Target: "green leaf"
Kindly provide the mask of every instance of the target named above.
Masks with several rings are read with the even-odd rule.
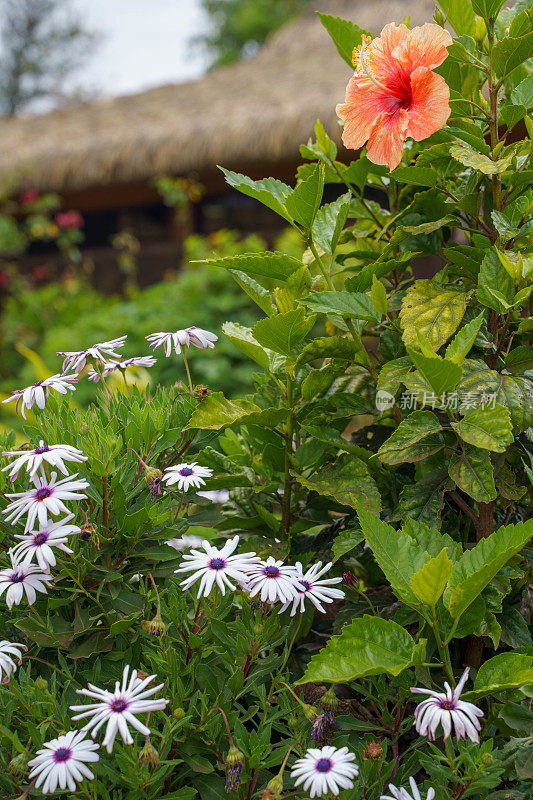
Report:
[[[431,557],[436,557],[445,547],[449,557],[452,561],[456,561],[462,554],[462,546],[447,534],[441,533],[437,528],[427,525],[423,522],[408,517],[403,524],[402,531],[416,540],[422,549],[426,551]]]
[[[493,161],[489,156],[481,154],[470,145],[466,143],[455,143],[450,146],[450,155],[456,160],[463,165],[474,169],[486,175],[492,175],[498,173],[499,169],[497,163]]]
[[[410,454],[412,446],[429,436],[442,430],[441,426],[436,415],[429,411],[415,411],[404,419],[393,433],[378,450],[377,454],[383,463],[391,465],[399,464],[406,460],[405,455],[406,449]]]
[[[364,541],[364,535],[358,530],[349,529],[341,532],[340,534],[335,537],[332,548],[334,558],[333,561],[335,562],[345,555],[353,550],[359,544]]]
[[[495,452],[503,453],[514,440],[509,409],[496,402],[493,407],[487,405],[483,407],[478,407],[468,410],[460,421],[450,423],[457,434],[465,441],[477,447]]]
[[[408,167],[397,167],[390,176],[397,182],[429,187],[434,187],[438,182],[439,178],[437,173],[433,170],[429,168],[412,166]]]
[[[356,346],[354,342],[351,338],[341,336],[317,338],[307,344],[299,355],[296,361],[296,365],[300,366],[320,358],[328,358],[344,360],[353,360],[356,352]]]
[[[387,313],[387,293],[384,285],[373,274],[372,278],[371,297],[373,306],[378,314],[383,315]]]
[[[457,388],[458,395],[462,401],[459,411],[465,414],[473,405],[482,404],[488,405],[487,397],[491,402],[499,403],[509,409],[511,416],[511,420],[515,434],[527,429],[533,425],[533,382],[524,377],[501,374],[494,370],[483,368],[474,370],[461,380]]]
[[[449,466],[449,475],[458,487],[478,502],[488,503],[497,497],[492,466],[489,453],[467,444],[458,452],[452,455]]]
[[[285,205],[287,198],[294,191],[291,187],[276,179],[270,178],[255,181],[244,175],[219,167],[225,176],[226,180],[228,184],[242,193],[255,199],[267,206],[285,219],[287,221],[291,223],[292,219]]]
[[[457,35],[466,34],[472,37],[476,36],[476,18],[469,0],[439,0],[439,4],[443,10],[448,20]]]
[[[270,292],[268,291],[253,279],[244,273],[236,270],[229,270],[234,279],[243,290],[266,314],[271,315],[275,310],[271,298]]]
[[[444,591],[453,568],[453,562],[449,557],[445,548],[437,556],[432,558],[421,567],[410,579],[410,585],[418,599],[430,607],[434,607]]]
[[[454,620],[460,617],[506,563],[527,544],[533,535],[533,519],[523,523],[502,527],[488,537],[481,540],[472,550],[467,550],[454,566],[447,589],[444,595],[444,603]]]
[[[322,200],[324,184],[324,168],[323,164],[315,164],[307,176],[297,184],[296,188],[292,192],[286,199],[285,206],[287,210],[294,220],[302,225],[306,231],[310,230]]]
[[[455,388],[462,375],[462,370],[461,366],[453,362],[441,359],[437,356],[433,357],[429,357],[408,348],[409,355],[418,371],[437,397]]]
[[[251,329],[237,323],[227,322],[222,325],[223,334],[242,352],[257,363],[266,370],[271,369],[272,363],[272,357],[276,358],[272,352],[262,347],[254,338]]]
[[[513,89],[511,95],[512,102],[518,105],[521,105],[528,109],[533,107],[533,73],[531,73]]]
[[[533,370],[533,346],[519,346],[510,351],[510,352],[506,359],[505,367],[508,371],[513,372],[521,373],[525,371]]]
[[[500,10],[504,4],[505,0],[472,0],[472,7],[474,12],[487,20],[496,18]]]
[[[387,392],[393,396],[395,396],[403,381],[403,378],[407,376],[411,370],[412,363],[408,355],[388,362],[383,365],[379,373],[377,384],[377,391]]]
[[[429,525],[440,525],[440,516],[444,502],[444,492],[450,488],[451,482],[444,464],[440,469],[428,469],[416,475],[415,483],[405,485],[401,492],[399,506],[395,517],[401,519],[410,517],[417,521],[423,522]],[[420,467],[426,466],[423,461],[415,466]]]
[[[403,339],[406,345],[418,347],[417,331],[426,335],[436,352],[457,329],[464,315],[468,297],[466,293],[454,286],[443,285],[433,280],[421,279],[409,288],[403,299],[400,317],[403,330]]]
[[[262,409],[254,403],[247,400],[231,401],[225,398],[221,392],[213,392],[195,410],[184,430],[196,429],[207,430],[219,430],[232,424],[239,420],[243,424],[262,424],[268,427],[273,427],[286,417],[286,411],[282,409]]]
[[[401,531],[397,531],[391,526],[380,520],[379,516],[366,511],[359,507],[358,512],[359,520],[368,545],[371,549],[377,562],[387,578],[395,594],[408,605],[418,605],[418,599],[411,586],[409,579],[430,560],[429,554],[420,547],[410,536]]]
[[[474,690],[463,694],[465,700],[472,701],[487,695],[491,695],[496,692],[514,689],[533,681],[533,656],[508,652],[499,654],[486,661],[481,665],[474,681]]]
[[[493,67],[497,75],[500,79],[504,79],[518,66],[533,56],[533,31],[519,38],[507,37],[496,43],[492,51],[492,61]]]
[[[367,320],[375,322],[379,321],[379,315],[377,315],[370,297],[363,293],[354,293],[329,291],[315,293],[301,301],[305,306],[316,312],[330,315],[334,315],[344,318]]]
[[[313,682],[344,683],[371,675],[388,674],[396,677],[405,669],[416,664],[422,663],[425,656],[425,644],[418,646],[404,628],[391,620],[386,620],[376,616],[364,615],[343,628],[341,634],[330,639],[325,648],[312,658],[305,674],[297,683],[302,684]]]
[[[316,320],[315,314],[307,318],[303,308],[299,307],[291,311],[261,320],[253,327],[253,336],[261,345],[284,355],[289,355],[311,330]]]
[[[310,490],[329,497],[340,504],[356,509],[358,503],[364,508],[379,512],[381,505],[380,497],[377,487],[364,462],[355,456],[351,455],[345,455],[340,457],[335,465],[324,469],[306,478],[297,474],[293,475],[299,483]]]
[[[346,193],[333,202],[322,206],[317,213],[313,225],[313,236],[314,242],[320,246],[324,252],[331,254],[335,251],[339,238],[347,219],[348,212],[350,207],[351,195]]]
[[[352,22],[341,18],[318,12],[317,13],[322,23],[330,35],[340,55],[352,70],[353,68],[352,58],[353,48],[361,44],[363,35],[370,35],[368,32]]]
[[[447,347],[445,355],[446,360],[461,365],[474,344],[484,319],[484,312],[481,312],[478,316],[462,327],[456,334]]]
[[[285,281],[294,273],[301,269],[302,263],[296,259],[279,252],[260,252],[205,259],[194,263],[203,263],[210,264],[230,270],[234,270],[252,275],[267,277],[276,280]]]

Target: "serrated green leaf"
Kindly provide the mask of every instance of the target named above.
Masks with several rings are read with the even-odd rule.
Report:
[[[401,531],[397,531],[391,526],[381,521],[379,517],[359,507],[358,512],[359,520],[368,545],[372,551],[377,562],[387,578],[395,594],[402,600],[410,605],[418,605],[418,599],[410,585],[410,578],[430,560],[429,554],[417,545],[412,537]]]
[[[433,187],[438,183],[439,178],[437,173],[433,170],[429,168],[412,166],[408,167],[399,167],[394,170],[391,176],[397,182],[411,184],[420,186]]]
[[[371,295],[372,303],[377,313],[383,315],[387,313],[387,293],[383,284],[373,274],[372,278]]]
[[[492,53],[492,61],[493,67],[497,75],[500,79],[504,79],[518,66],[533,56],[533,31],[521,37],[506,37],[495,44]]]
[[[402,531],[416,540],[422,549],[423,549],[432,557],[436,556],[445,548],[451,561],[456,561],[462,554],[462,548],[460,544],[453,539],[448,534],[442,533],[436,528],[428,525],[423,522],[408,517],[402,525]]]
[[[403,380],[409,373],[412,367],[412,363],[408,355],[385,363],[382,367],[379,373],[377,385],[377,390],[387,392],[393,396],[396,394]]]
[[[343,531],[335,537],[332,548],[333,556],[334,556],[333,561],[335,562],[345,555],[350,552],[359,544],[364,541],[364,535],[358,530],[351,529]]]
[[[497,692],[517,688],[533,681],[533,656],[514,653],[501,653],[482,663],[474,681],[474,687],[472,691],[463,694],[465,700],[472,701],[484,696],[493,694]]]
[[[521,373],[525,371],[533,370],[533,347],[528,345],[529,346],[519,346],[510,351],[505,362],[505,368],[511,372]]]
[[[453,566],[453,562],[449,557],[445,548],[437,556],[432,558],[427,562],[411,577],[410,582],[411,587],[417,598],[430,607],[434,607],[444,591],[451,573]]]
[[[485,450],[481,450],[476,447],[466,444],[457,452],[452,455],[449,466],[449,475],[461,490],[478,502],[488,503],[497,497],[492,466],[489,453]]]
[[[533,426],[533,382],[525,377],[501,374],[494,370],[484,368],[474,370],[461,380],[457,387],[458,395],[462,402],[459,409],[461,413],[466,413],[472,406],[497,402],[510,410],[511,420],[515,434]]]
[[[533,73],[530,73],[527,77],[518,84],[513,90],[511,94],[512,102],[518,105],[521,105],[528,109],[533,107]]]
[[[476,407],[468,410],[460,421],[450,423],[455,431],[464,441],[477,447],[495,452],[503,453],[514,440],[509,409],[496,402],[493,406]]]
[[[276,179],[270,178],[255,181],[244,175],[219,167],[225,176],[226,180],[228,184],[242,193],[255,199],[262,203],[289,222],[293,221],[287,209],[285,204],[287,197],[294,191],[291,187]]]
[[[246,400],[233,401],[229,400],[219,391],[211,394],[196,408],[184,430],[194,429],[207,430],[218,430],[233,424],[238,420],[242,424],[251,424],[264,425],[268,427],[273,427],[286,418],[286,410],[273,408],[262,409],[253,402]]]
[[[454,620],[460,617],[506,563],[527,544],[533,535],[533,519],[523,523],[502,527],[488,537],[481,540],[472,550],[467,550],[454,566],[444,597],[444,603]]]
[[[484,319],[484,314],[482,311],[478,316],[462,327],[456,334],[447,347],[445,356],[446,360],[461,365],[473,346]]]
[[[376,312],[372,304],[371,298],[367,295],[362,293],[354,293],[329,291],[315,293],[301,301],[305,306],[316,312],[345,318],[367,320],[375,322],[379,321],[379,316]]]
[[[272,365],[272,357],[275,357],[272,352],[264,348],[255,340],[251,329],[237,323],[227,322],[222,325],[223,334],[242,352],[257,363],[266,370],[270,369]]]
[[[270,293],[257,282],[244,273],[236,270],[228,270],[234,279],[243,290],[261,309],[265,313],[269,315],[274,313],[274,307],[272,302]]]
[[[505,0],[472,0],[472,7],[474,11],[486,20],[495,19],[504,4]]]
[[[205,263],[231,270],[235,270],[246,274],[266,277],[278,280],[285,281],[302,267],[302,262],[282,253],[274,252],[260,252],[213,258],[191,263]]]
[[[353,360],[355,356],[356,346],[353,340],[347,337],[324,337],[315,339],[305,346],[296,361],[296,365],[300,366],[320,358],[330,358],[344,360]]]
[[[353,22],[337,17],[317,12],[322,24],[326,29],[330,35],[340,55],[349,66],[353,69],[352,58],[353,48],[361,44],[363,35],[369,35],[368,31],[361,28]]]
[[[408,348],[408,352],[410,357],[418,371],[425,381],[435,394],[438,397],[454,389],[461,378],[462,374],[462,370],[461,366],[453,362],[442,359],[437,356],[433,357],[429,357]]]
[[[404,297],[400,314],[400,318],[403,329],[403,339],[406,345],[418,347],[417,331],[423,333],[429,340],[436,352],[457,329],[464,315],[467,302],[467,294],[454,286],[443,285],[433,280],[422,279],[418,281],[408,289]]]
[[[429,436],[442,430],[441,426],[436,415],[429,411],[415,411],[403,420],[398,427],[379,449],[377,454],[383,463],[391,465],[399,464],[405,461],[405,451],[411,452],[412,446]]]
[[[346,193],[333,202],[322,206],[318,211],[313,224],[313,239],[326,253],[331,254],[335,251],[340,235],[346,222],[348,213],[350,206],[351,195]]]
[[[439,4],[443,10],[450,24],[457,35],[467,34],[473,38],[476,34],[476,18],[469,0],[439,0]]]
[[[425,657],[425,643],[419,647],[405,629],[391,620],[386,620],[376,616],[363,615],[344,627],[340,635],[331,638],[324,649],[312,658],[305,674],[297,684],[313,682],[344,683],[371,675],[386,674],[397,676],[406,668],[422,662]]]
[[[467,143],[455,143],[450,146],[450,155],[456,160],[463,165],[474,169],[486,175],[492,175],[498,173],[499,169],[497,163],[493,161],[489,156],[480,153]]]
[[[315,164],[313,169],[308,173],[304,179],[300,181],[290,195],[286,198],[285,206],[288,212],[294,220],[303,226],[306,231],[310,230],[321,203],[324,185],[324,168],[323,164]]]
[[[289,355],[311,330],[316,320],[315,314],[307,317],[303,308],[299,307],[288,312],[270,317],[259,321],[252,330],[254,338],[263,346],[283,355]]]
[[[345,455],[339,458],[336,464],[306,478],[300,475],[294,475],[297,481],[308,489],[329,497],[342,505],[355,508],[359,502],[363,507],[379,512],[381,505],[380,495],[374,480],[368,471],[367,467],[363,461],[354,455]]]

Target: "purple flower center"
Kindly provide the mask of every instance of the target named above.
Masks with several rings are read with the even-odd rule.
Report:
[[[123,698],[119,698],[114,700],[110,705],[112,711],[116,713],[121,713],[125,711],[129,705],[127,701]]]
[[[43,384],[43,381],[38,381],[32,385],[35,387],[40,386]]]
[[[267,578],[276,578],[280,575],[280,571],[278,567],[274,566],[268,566],[264,568],[264,573]]]
[[[224,559],[220,558],[212,558],[209,563],[209,567],[214,570],[219,570],[224,568],[225,567],[225,563]]]
[[[39,546],[43,544],[48,540],[49,534],[46,532],[38,532],[33,538],[33,542],[35,545],[39,545]]]
[[[311,589],[311,585],[309,582],[305,581],[300,581],[300,583],[304,588],[305,593]]]
[[[26,576],[23,572],[13,572],[9,577],[10,582],[12,583],[16,583],[23,582]]]
[[[52,491],[49,487],[45,487],[38,489],[35,493],[35,497],[38,501],[42,501],[52,495]]]
[[[440,708],[444,710],[451,711],[455,710],[456,706],[455,701],[453,700],[440,700],[439,703]]]
[[[42,454],[50,451],[50,448],[46,445],[44,446],[35,448],[34,453],[35,454]]]
[[[332,762],[327,758],[321,758],[316,762],[315,767],[316,771],[322,773],[326,773],[330,771],[332,767]]]
[[[183,467],[179,472],[179,474],[185,477],[187,477],[193,474],[194,470],[189,467]]]
[[[64,762],[70,759],[72,755],[72,751],[68,748],[60,747],[54,752],[53,756],[55,761],[61,763],[59,762]]]

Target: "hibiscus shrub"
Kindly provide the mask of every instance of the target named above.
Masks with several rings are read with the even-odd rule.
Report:
[[[15,394],[20,410],[35,414],[24,429],[30,444],[16,447],[13,434],[4,437],[2,542],[0,670],[5,682],[0,692],[0,794],[7,798],[57,792],[101,800],[155,798],[217,800],[227,794],[241,800],[337,795],[346,800],[530,799],[533,790],[532,495],[533,471],[533,360],[528,306],[533,285],[531,139],[533,15],[526,1],[506,9],[500,0],[442,0],[434,22],[413,30],[390,23],[374,41],[354,24],[321,14],[340,54],[356,68],[340,113],[347,147],[369,146],[347,165],[319,122],[293,188],[273,179],[256,181],[225,170],[228,183],[274,210],[304,237],[308,248],[302,260],[274,252],[219,256],[208,263],[229,271],[265,316],[251,328],[227,322],[224,337],[257,366],[253,395],[229,400],[214,386],[193,386],[187,365],[191,345],[217,359],[217,336],[195,327],[148,337],[156,357],[168,357],[176,373],[176,385],[114,394],[105,381],[147,355],[124,359],[125,336],[64,356],[63,374]],[[95,401],[83,412],[68,399],[90,369]],[[415,279],[420,256],[437,263],[432,278]],[[333,203],[322,204],[324,183],[338,184],[342,193]]]

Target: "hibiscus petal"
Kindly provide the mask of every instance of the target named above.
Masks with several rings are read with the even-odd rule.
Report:
[[[449,99],[450,94],[448,86],[443,77],[431,72],[427,67],[418,67],[411,75],[412,102],[408,111],[408,118],[407,135],[412,137],[416,141],[420,141],[428,137],[444,126],[450,114]]]

